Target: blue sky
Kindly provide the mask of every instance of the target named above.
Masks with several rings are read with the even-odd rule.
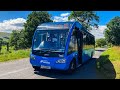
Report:
[[[32,11],[0,11],[0,22],[3,22],[1,21],[6,20],[18,18],[22,18],[27,19],[28,14],[32,13],[30,12]],[[120,11],[96,11],[97,15],[100,16],[100,20],[99,25],[104,25],[109,22],[112,18],[116,16],[120,16]],[[60,14],[65,13],[69,13],[72,11],[48,11],[53,17],[52,16],[52,20],[54,16],[60,16]]]
[[[21,30],[23,27],[23,23],[25,23],[28,15],[29,13],[30,15],[31,11],[0,11],[0,32],[12,32],[12,30]],[[100,18],[100,22],[97,24],[99,24],[99,28],[98,30],[94,30],[90,32],[95,35],[96,35],[97,38],[101,38],[105,36],[103,34],[105,27],[106,29],[106,24],[113,18],[116,16],[120,16],[120,11],[96,11],[97,14]],[[51,20],[52,18],[55,22],[62,21],[67,21],[69,15],[71,11],[48,11],[52,16],[52,17]]]

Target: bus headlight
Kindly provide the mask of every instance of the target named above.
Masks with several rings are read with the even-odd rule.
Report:
[[[32,60],[35,60],[35,56],[31,54],[30,57]]]
[[[55,62],[57,63],[66,63],[66,59],[60,59]]]

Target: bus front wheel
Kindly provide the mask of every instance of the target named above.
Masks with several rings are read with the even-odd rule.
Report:
[[[39,71],[40,69],[40,68],[36,66],[32,66],[34,69],[34,71]]]
[[[76,68],[76,64],[75,60],[72,60],[69,67],[68,72],[69,73],[70,73],[74,72]]]

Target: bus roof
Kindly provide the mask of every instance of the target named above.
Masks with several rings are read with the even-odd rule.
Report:
[[[59,30],[70,29],[75,22],[69,22],[71,21],[67,22],[51,22],[43,23],[39,25],[38,24],[37,30],[47,30],[58,29]],[[81,25],[82,24],[76,21],[78,23],[82,26],[83,30],[84,31],[89,34],[93,36],[94,37],[94,35],[93,35],[89,32],[87,31],[89,30],[87,30]]]
[[[47,22],[49,23],[44,23],[39,25],[37,28],[38,30],[42,29],[46,29],[44,30],[49,29],[62,29],[60,30],[65,29],[70,29],[74,22]]]

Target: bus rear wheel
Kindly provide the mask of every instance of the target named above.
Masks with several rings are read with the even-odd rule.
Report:
[[[89,59],[92,59],[94,54],[94,52],[91,53],[91,58]]]

